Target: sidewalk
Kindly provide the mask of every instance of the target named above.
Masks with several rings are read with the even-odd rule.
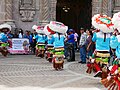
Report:
[[[92,87],[94,88],[69,88],[71,87],[65,88],[55,88],[57,89],[53,88],[55,89],[50,89],[37,87],[28,87],[30,86],[22,87],[10,88],[2,86],[0,86],[0,90],[101,90],[97,88]]]
[[[41,58],[34,56],[36,55],[10,55],[6,58],[0,58],[0,90],[106,90],[102,84],[100,83],[100,79],[98,78],[94,78],[92,74],[90,74],[90,75],[85,72],[86,70],[86,65],[85,65],[78,63],[79,58],[79,54],[77,52],[76,57],[76,61],[74,62],[69,62],[65,61],[64,65],[64,69],[60,71],[56,71],[52,66],[52,63],[50,63],[45,59],[39,59]],[[0,57],[2,57],[1,55]]]

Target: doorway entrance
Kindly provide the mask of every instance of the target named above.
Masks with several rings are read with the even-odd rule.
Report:
[[[82,27],[86,29],[89,29],[91,26],[92,8],[92,4],[91,6],[92,0],[57,0],[56,13],[56,20],[60,22],[62,22],[70,28],[72,28],[78,33],[79,33],[79,29]]]

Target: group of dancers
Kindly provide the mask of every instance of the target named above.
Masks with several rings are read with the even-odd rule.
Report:
[[[53,63],[53,68],[54,66],[55,70],[59,70],[63,69],[64,57],[64,45],[65,35],[68,29],[68,26],[65,26],[63,23],[55,21],[51,21],[50,23],[43,27],[44,26],[41,26],[33,25],[32,29],[36,31],[38,33],[34,35],[33,39],[36,39],[37,43],[36,44],[36,56],[42,57],[40,58],[46,57],[46,58],[48,61]],[[0,27],[0,51],[2,55],[6,57],[9,52],[8,50],[9,44],[8,36],[7,35],[11,30],[11,26],[9,24],[5,23],[6,24],[1,24]],[[46,44],[47,41],[47,46]]]
[[[43,58],[43,57],[47,57],[46,58],[48,61],[53,63],[53,68],[54,66],[55,70],[59,70],[63,69],[64,57],[64,45],[65,35],[68,29],[68,27],[63,24],[63,23],[55,21],[51,21],[50,23],[43,27],[44,26],[39,26],[33,25],[32,29],[35,30],[37,31],[35,32],[39,33],[32,38],[35,38],[37,40],[36,47],[36,56],[39,56]],[[46,44],[45,42],[47,42],[47,46]]]
[[[120,90],[120,12],[116,13],[115,13],[112,18],[108,17],[107,15],[97,14],[92,17],[92,25],[97,29],[94,32],[92,40],[92,42],[95,42],[95,48],[96,48],[94,52],[90,58],[89,59],[88,64],[87,62],[87,67],[88,67],[86,72],[90,74],[92,71],[95,72],[94,78],[95,77],[100,77],[101,79],[101,83],[109,90]],[[111,58],[112,56],[112,60]]]
[[[120,12],[116,13],[115,13],[112,18],[107,16],[108,15],[97,14],[92,17],[92,24],[96,29],[94,32],[92,40],[92,42],[95,42],[95,50],[91,57],[89,57],[89,62],[88,60],[87,67],[88,67],[86,72],[90,74],[92,71],[95,72],[94,78],[95,77],[100,77],[101,79],[102,84],[109,90],[120,90]],[[41,26],[33,25],[32,29],[36,31],[38,34],[33,36],[33,38],[37,40],[36,47],[36,56],[45,57],[48,61],[53,63],[53,68],[54,66],[55,70],[59,70],[63,69],[64,57],[64,46],[65,36],[68,29],[68,26],[67,26],[60,22],[55,21],[51,21],[51,22],[43,27],[44,26]],[[6,34],[11,30],[11,26],[7,24],[1,24],[0,27],[0,51],[2,54],[2,55],[6,56],[8,52],[7,48],[6,48],[8,44],[8,39]],[[111,62],[111,56],[114,56],[113,60]],[[115,55],[112,55],[114,54],[115,52]],[[47,46],[46,44],[47,41]],[[111,53],[109,52],[112,52],[112,54]]]

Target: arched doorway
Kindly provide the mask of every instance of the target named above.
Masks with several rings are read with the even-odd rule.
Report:
[[[64,23],[64,24],[69,26],[69,28],[71,28],[75,29],[75,31],[79,33],[80,26],[81,27],[86,28],[86,29],[91,27],[91,23],[92,11],[92,4],[91,6],[92,0],[57,0],[56,13],[56,20]]]

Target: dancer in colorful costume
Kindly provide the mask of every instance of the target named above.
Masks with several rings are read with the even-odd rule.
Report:
[[[110,73],[109,73],[107,78],[102,80],[103,81],[101,81],[103,85],[107,88],[109,88],[109,90],[120,90],[120,33],[119,35],[120,31],[120,12],[119,12],[117,13],[116,13],[113,15],[112,22],[114,25],[115,30],[114,30],[113,34],[110,39],[110,47],[115,50],[115,54],[117,58],[113,61],[113,65],[109,67]],[[117,31],[118,29],[118,33]]]
[[[101,83],[107,88],[109,89],[107,90],[120,90],[120,63],[118,59],[116,58],[113,63],[113,64],[114,65],[109,67],[109,72],[107,77],[101,80]]]
[[[35,36],[33,37],[37,40],[36,49],[36,56],[39,56],[43,58],[44,56],[45,51],[45,47],[46,35],[45,35],[43,30],[44,28],[44,27],[33,25],[32,29],[36,30],[37,33],[39,33]]]
[[[54,48],[53,43],[53,34],[55,34],[55,32],[50,29],[48,25],[50,24],[47,24],[44,28],[44,30],[43,30],[45,34],[46,36],[47,34],[47,40],[46,38],[47,43],[46,48],[46,54],[45,52],[46,56],[46,59],[50,62],[52,62],[54,50],[53,46]]]
[[[0,51],[2,54],[2,55],[6,57],[8,53],[7,47],[8,45],[9,47],[7,34],[10,30],[11,32],[11,26],[9,24],[5,23],[6,24],[1,24],[0,27]]]
[[[68,29],[68,27],[63,24],[64,23],[53,21],[52,20],[48,26],[49,30],[50,29],[49,31],[54,31],[55,33],[52,38],[53,40],[54,51],[53,60],[53,67],[57,70],[61,70],[63,68],[64,58],[64,45],[65,35],[64,35]]]
[[[91,58],[90,57],[90,62],[86,65],[88,66],[87,73],[91,73],[92,70],[95,70],[96,73],[94,77],[101,77],[102,79],[107,77],[107,70],[108,72],[107,68],[109,60],[110,54],[110,33],[114,31],[112,21],[111,23],[111,18],[106,15],[102,15],[99,14],[95,15],[92,17],[92,24],[97,30],[98,28],[97,32],[94,32],[93,36],[92,41],[96,43],[96,48]]]

